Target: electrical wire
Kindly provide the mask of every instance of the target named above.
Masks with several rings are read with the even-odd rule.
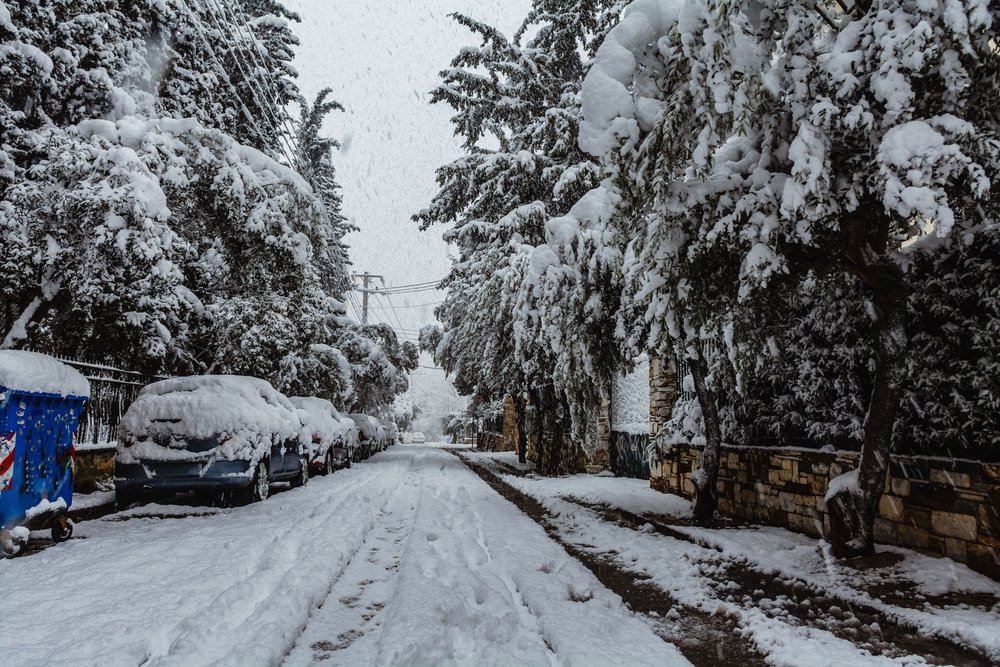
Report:
[[[268,92],[263,90],[264,82],[259,79],[248,74],[252,69],[248,63],[244,69],[244,63],[240,56],[241,50],[233,47],[232,43],[226,41],[229,52],[241,74],[243,79],[259,107],[269,122],[279,149],[285,157],[291,167],[297,165],[296,154],[292,141],[294,131],[288,133],[287,124],[284,131],[279,126],[281,122],[272,107],[261,100],[268,98]],[[208,15],[224,40],[226,37],[226,21],[231,20],[216,0],[209,0],[209,4],[216,9],[214,13],[209,7]],[[231,16],[233,20],[231,25],[239,34],[242,41],[256,44],[255,40],[249,39],[245,36],[241,28],[239,19],[227,4]],[[280,96],[275,95],[274,101],[276,105],[280,100]],[[256,63],[259,68],[265,72],[268,70]],[[272,87],[269,92],[275,94]],[[254,53],[250,51],[251,58]],[[267,81],[269,88],[271,82]],[[226,4],[226,0],[221,1]],[[246,17],[244,13],[244,22]]]
[[[249,44],[253,45],[254,49],[250,51],[250,55],[255,64],[266,72],[270,70],[261,62],[271,57],[262,47],[251,31],[249,18],[242,4],[237,1],[236,6],[243,20],[242,25],[246,26],[248,35],[247,40]],[[276,87],[272,87],[273,81],[266,79],[271,91],[274,96],[275,106],[282,122],[290,138],[295,136],[294,123],[281,102],[281,93]],[[233,17],[237,19],[235,23],[238,32],[242,35],[241,24],[232,5],[229,0],[219,0],[228,8]],[[261,61],[254,56],[254,52],[261,56]],[[214,4],[217,0],[211,0]]]

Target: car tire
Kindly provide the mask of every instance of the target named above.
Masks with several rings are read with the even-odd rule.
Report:
[[[346,461],[343,468],[350,469],[352,465],[352,455],[350,451],[349,450],[346,456]]]
[[[291,481],[292,488],[296,488],[304,486],[309,482],[309,468],[308,461],[305,457],[300,460],[300,469],[296,476]]]
[[[336,468],[333,458],[332,450],[328,450],[328,451],[324,460],[324,464],[322,472],[323,475],[329,475],[333,473]]]
[[[254,474],[249,485],[233,493],[234,504],[239,505],[247,505],[266,500],[269,495],[269,474],[267,462],[261,459],[258,463]]]
[[[115,501],[118,509],[122,511],[141,501],[138,492],[116,488],[115,495]]]

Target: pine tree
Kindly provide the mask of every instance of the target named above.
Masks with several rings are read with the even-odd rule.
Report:
[[[332,152],[340,147],[335,139],[321,136],[322,124],[330,112],[344,109],[338,102],[326,99],[333,92],[328,88],[320,92],[311,106],[302,101],[300,118],[297,125],[296,148],[296,159],[299,173],[307,180],[323,203],[327,215],[311,236],[314,245],[315,263],[325,290],[331,295],[342,298],[351,285],[348,250],[343,241],[345,235],[357,229],[342,214],[342,197],[332,161]]]
[[[467,155],[439,169],[438,179],[441,189],[429,208],[414,217],[424,225],[452,224],[445,237],[458,246],[458,258],[444,284],[450,292],[437,314],[447,329],[435,347],[437,361],[456,376],[456,384],[486,405],[510,393],[520,402],[523,392],[540,390],[561,380],[550,338],[536,336],[537,328],[516,316],[530,265],[527,249],[545,245],[547,221],[568,211],[573,202],[598,182],[599,167],[577,147],[578,91],[585,69],[584,56],[599,29],[614,16],[604,12],[611,3],[597,2],[557,3],[539,0],[512,41],[492,27],[457,14],[455,19],[480,37],[482,46],[464,49],[442,75],[444,82],[433,93],[434,102],[450,104],[457,112],[452,121],[458,135],[464,139]],[[565,386],[560,385],[549,402],[553,428],[563,431]],[[560,468],[557,445],[553,450],[552,472]]]

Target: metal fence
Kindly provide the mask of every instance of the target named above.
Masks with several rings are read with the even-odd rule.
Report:
[[[81,372],[91,384],[91,396],[82,415],[76,438],[77,445],[98,445],[116,442],[121,418],[143,387],[152,382],[166,378],[159,376],[150,376],[137,372],[118,368],[114,366],[57,357],[62,362]]]

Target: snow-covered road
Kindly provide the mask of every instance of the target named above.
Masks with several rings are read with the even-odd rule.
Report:
[[[396,447],[366,463],[276,496],[261,504],[237,509],[146,506],[78,525],[77,539],[19,560],[0,562],[0,652],[4,665],[234,665],[377,664],[674,665],[688,662],[532,521],[447,452],[431,447]]]

